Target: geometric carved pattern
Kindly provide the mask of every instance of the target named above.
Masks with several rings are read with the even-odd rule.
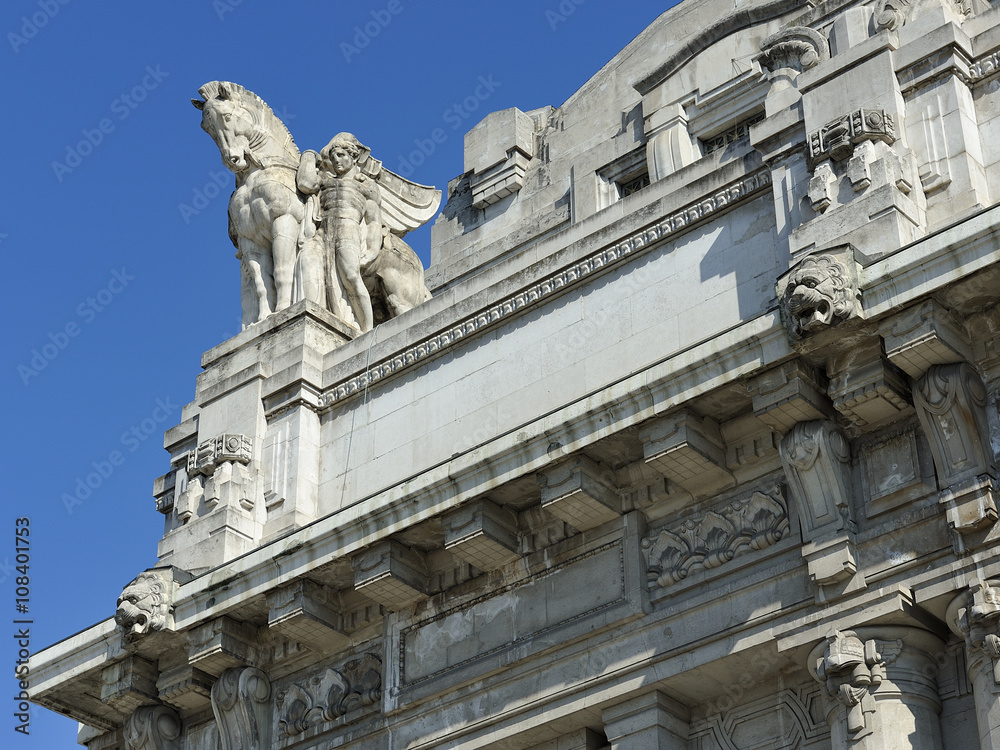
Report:
[[[805,686],[795,690],[785,689],[776,695],[770,695],[738,705],[732,708],[691,723],[690,748],[696,750],[797,750],[829,735],[820,687]],[[744,693],[742,680],[730,688],[736,699]],[[715,703],[732,705],[732,698],[719,698]]]
[[[303,733],[316,724],[335,721],[355,709],[373,705],[381,700],[382,690],[381,660],[373,654],[364,654],[361,658],[351,661],[337,669],[327,669],[321,674],[310,679],[305,688],[294,684],[279,694],[276,704],[279,714],[278,727],[285,736],[293,737]]]
[[[895,129],[892,116],[883,110],[867,109],[859,109],[828,124],[819,130],[812,133],[809,138],[810,159],[815,162],[828,158],[838,161],[848,158],[854,153],[854,145],[866,140],[880,140],[890,145],[895,141]]]
[[[746,551],[763,549],[776,543],[789,533],[789,522],[785,501],[780,488],[776,488],[768,494],[757,492],[747,501],[734,501],[718,512],[711,511],[698,520],[689,520],[670,530],[664,529],[657,536],[644,539],[641,545],[647,556],[649,581],[661,587],[667,587],[685,578],[694,571],[718,567]]]
[[[187,473],[190,477],[199,474],[211,477],[219,463],[231,461],[247,464],[252,460],[253,444],[252,438],[239,434],[224,434],[201,443],[188,457]]]

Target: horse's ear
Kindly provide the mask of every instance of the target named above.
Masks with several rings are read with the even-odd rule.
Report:
[[[193,106],[200,110],[203,110],[206,103],[205,101],[198,99],[190,99]]]
[[[217,98],[221,100],[227,100],[231,98],[230,93],[228,89],[225,85],[220,84],[218,91]]]

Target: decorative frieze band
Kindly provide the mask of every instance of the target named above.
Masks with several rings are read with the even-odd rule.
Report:
[[[671,235],[675,234],[771,184],[770,171],[765,169],[737,181],[689,205],[656,223],[557,272],[440,333],[370,367],[367,371],[335,385],[321,396],[321,406],[326,408],[363,392],[366,387],[395,374],[445,350],[457,342],[496,324],[583,280]]]
[[[641,544],[648,557],[648,581],[661,587],[667,587],[683,579],[696,570],[716,568],[748,550],[761,550],[774,544],[786,536],[790,530],[786,501],[779,486],[767,493],[755,492],[749,500],[734,501],[721,510],[708,512],[702,519],[691,519],[672,529],[664,529],[655,537],[644,539]]]
[[[294,737],[305,732],[314,726],[335,721],[355,709],[377,704],[382,698],[382,662],[375,654],[365,654],[360,658],[352,661],[336,669],[327,669],[322,673],[313,677],[303,686],[294,684],[279,694],[276,703],[279,714],[278,724],[281,733],[287,737]]]

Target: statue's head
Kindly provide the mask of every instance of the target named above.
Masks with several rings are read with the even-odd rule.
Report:
[[[202,127],[213,139],[220,150],[223,162],[232,172],[241,172],[249,167],[252,137],[257,129],[256,124],[250,114],[241,102],[239,86],[225,82],[212,82],[203,86],[198,90],[205,100],[192,99],[192,104],[202,111]]]
[[[365,149],[353,134],[343,132],[338,134],[321,150],[320,155],[323,161],[331,166],[339,174],[343,174],[350,170],[358,161]]]
[[[842,265],[829,256],[807,257],[790,274],[781,300],[793,339],[800,339],[822,328],[827,327],[851,316],[855,306],[857,293],[852,291],[850,282]]]

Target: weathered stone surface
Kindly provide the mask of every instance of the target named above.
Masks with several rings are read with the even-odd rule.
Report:
[[[562,106],[488,113],[466,138],[466,158],[432,233],[432,297],[391,319],[384,278],[372,287],[368,252],[406,251],[394,239],[436,211],[435,191],[395,179],[352,134],[340,133],[321,152],[291,152],[265,109],[255,138],[240,141],[252,95],[230,83],[206,86],[202,109],[237,174],[236,212],[272,176],[291,209],[270,222],[271,243],[250,248],[244,216],[233,225],[245,265],[272,263],[271,276],[249,273],[243,295],[247,329],[205,353],[194,399],[164,438],[170,464],[153,489],[165,526],[157,568],[137,578],[103,622],[30,657],[30,699],[95,727],[80,738],[91,747],[124,749],[125,737],[181,750],[344,747],[534,750],[646,750],[998,748],[996,453],[1000,342],[996,186],[1000,184],[1000,17],[980,3],[759,0],[688,0],[665,12]],[[173,579],[159,600],[155,579],[171,566]],[[384,317],[377,336],[359,332]]]

